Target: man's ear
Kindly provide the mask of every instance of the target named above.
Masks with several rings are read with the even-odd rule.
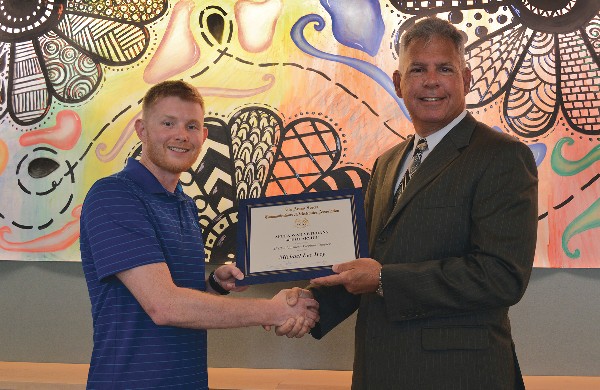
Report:
[[[208,129],[205,125],[203,128],[203,137],[202,142],[203,142],[207,139],[208,133]]]
[[[469,68],[465,68],[463,72],[463,74],[464,92],[465,96],[470,92],[472,80],[472,76],[471,71]]]
[[[144,125],[143,119],[139,118],[134,123],[134,125],[135,131],[139,139],[143,142],[145,142],[146,133]]]
[[[400,85],[401,81],[401,75],[398,69],[393,72],[393,82],[395,89],[396,95],[401,98],[402,98],[402,93]]]

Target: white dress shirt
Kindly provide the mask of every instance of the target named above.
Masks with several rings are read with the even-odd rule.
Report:
[[[466,115],[468,111],[465,110],[460,114],[446,126],[425,138],[426,139],[428,148],[423,153],[421,159],[421,164],[429,154],[452,128],[454,128]],[[417,143],[422,138],[417,134],[415,133],[411,151],[406,156],[398,173],[398,175],[394,189],[394,193],[396,192],[405,173],[412,162]]]

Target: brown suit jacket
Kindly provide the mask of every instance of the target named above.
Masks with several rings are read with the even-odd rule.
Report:
[[[479,122],[468,114],[429,154],[412,178],[396,207],[392,210],[393,189],[403,157],[412,146],[412,137],[385,152],[376,162],[366,194],[365,207],[371,257],[382,263],[383,299],[374,293],[357,296],[347,293],[343,287],[313,288],[313,293],[320,304],[321,320],[311,333],[318,339],[359,308],[356,326],[353,389],[516,389],[521,378],[516,361],[507,310],[520,300],[528,284],[534,256],[537,230],[537,168],[532,154],[526,145]]]

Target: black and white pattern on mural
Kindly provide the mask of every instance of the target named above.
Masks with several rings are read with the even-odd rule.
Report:
[[[1,100],[0,119],[8,113],[17,125],[34,125],[42,120],[50,109],[53,97],[64,103],[78,103],[86,100],[96,91],[102,80],[102,69],[100,65],[122,66],[132,64],[141,58],[149,46],[150,34],[145,25],[160,18],[167,11],[167,0],[116,0],[112,1],[60,0],[0,0],[0,96]]]
[[[366,186],[370,174],[360,168],[346,167],[336,169],[342,149],[337,130],[328,122],[321,118],[303,117],[291,122],[286,126],[278,113],[267,107],[252,106],[238,110],[226,124],[221,120],[211,117],[206,121],[209,132],[206,154],[196,169],[191,172],[192,182],[184,184],[199,187],[201,195],[195,199],[200,211],[200,221],[204,231],[207,261],[219,263],[233,260],[235,256],[238,199],[264,197],[268,187],[275,184],[285,194],[286,181],[293,180],[300,184],[303,192]],[[285,153],[313,137],[319,140],[322,148],[302,148],[303,152],[292,155]],[[280,164],[288,168],[289,174],[277,175],[273,173]],[[312,164],[312,169],[297,170],[293,167],[299,162]],[[313,184],[307,184],[312,175]]]
[[[578,0],[551,1],[541,0],[449,0],[409,1],[391,0],[390,4],[399,12],[415,15],[401,25],[396,34],[397,40],[406,28],[419,19],[432,14],[445,18],[458,27],[470,40],[467,47],[467,60],[473,74],[473,84],[467,99],[469,108],[483,108],[497,99],[503,99],[503,115],[507,124],[515,134],[534,141],[552,131],[556,126],[558,116],[561,112],[573,132],[588,136],[600,136],[600,46],[600,1]]]

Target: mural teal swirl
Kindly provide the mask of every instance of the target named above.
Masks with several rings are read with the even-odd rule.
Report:
[[[586,156],[578,160],[567,160],[562,154],[562,148],[564,144],[573,145],[574,143],[574,139],[567,137],[558,140],[553,150],[551,160],[552,167],[555,172],[561,176],[572,176],[583,171],[599,160],[600,160],[600,145],[596,145]]]
[[[573,220],[567,227],[563,233],[562,240],[562,246],[564,251],[570,258],[575,259],[579,258],[581,254],[580,250],[576,249],[572,252],[569,250],[568,245],[569,241],[575,236],[588,230],[600,227],[600,199],[598,199],[583,213]]]

